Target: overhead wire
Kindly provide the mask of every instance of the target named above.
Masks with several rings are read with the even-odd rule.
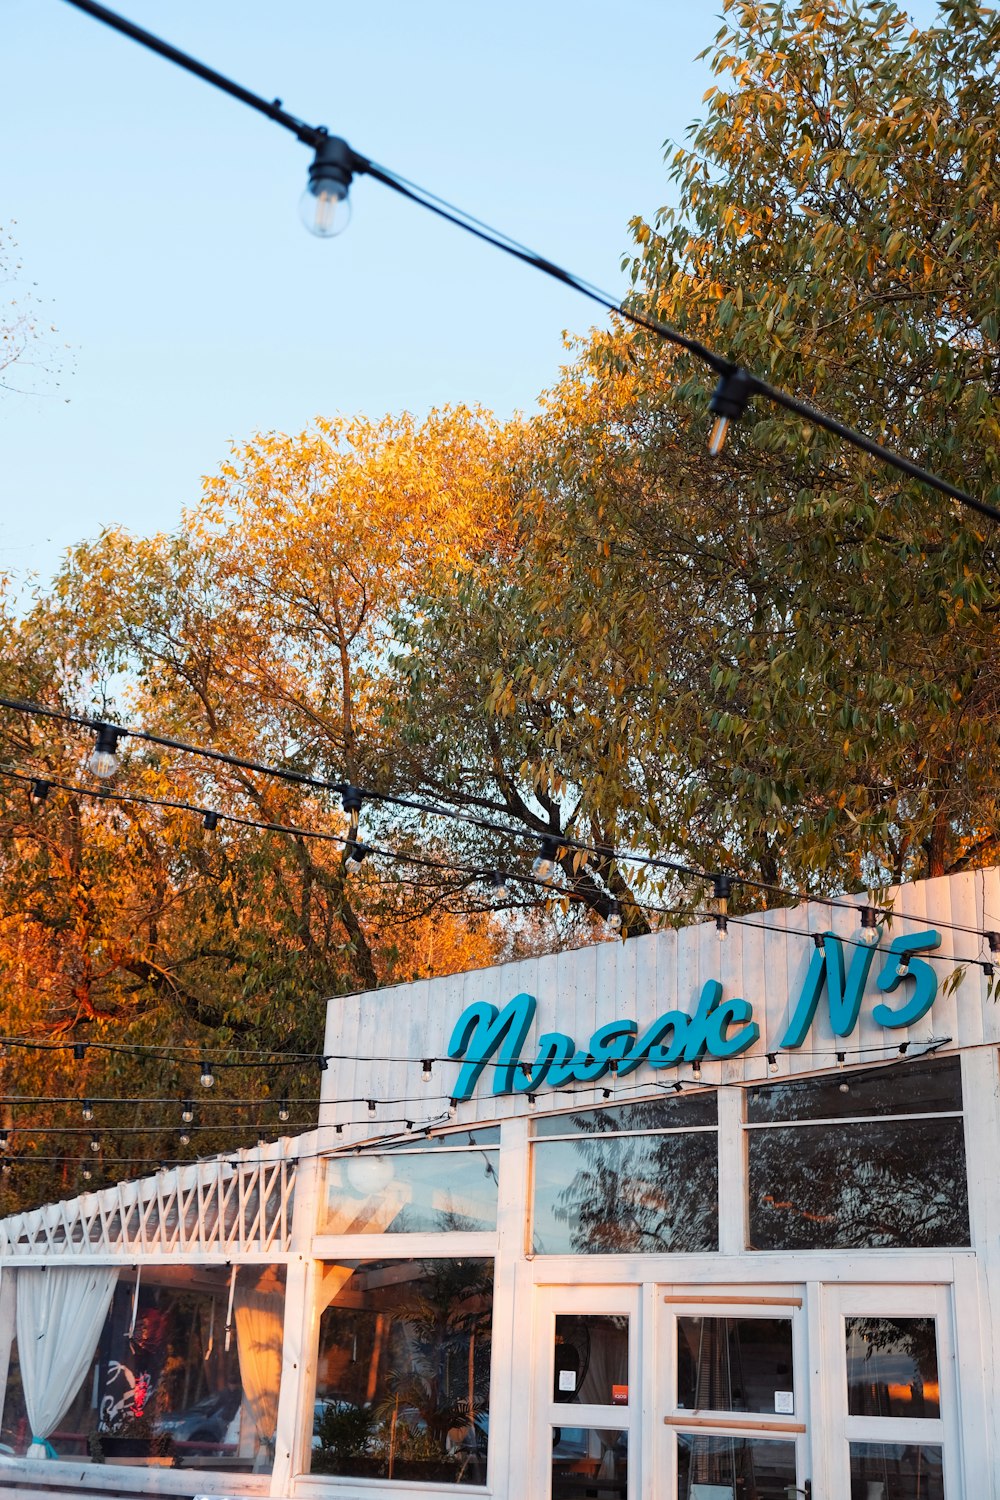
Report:
[[[568,287],[624,320],[653,334],[705,364],[725,381],[737,380],[741,386],[742,410],[750,399],[759,397],[844,441],[848,444],[988,519],[1000,522],[1000,510],[815,406],[757,376],[699,340],[597,288],[551,260],[387,168],[380,165],[346,146],[352,172],[369,175],[386,187],[495,248]],[[329,137],[325,128],[309,125],[284,111],[280,100],[269,101],[94,0],[66,0],[70,4],[242,102],[293,133],[301,141],[316,148]]]
[[[539,828],[513,827],[425,800],[327,780],[154,733],[146,729],[114,725],[116,733],[167,748],[342,796],[346,790],[359,792],[365,801],[399,806],[519,840],[551,837],[559,847],[612,864],[636,864],[707,883],[715,882],[718,875],[678,860],[585,842],[568,834]],[[49,786],[99,800],[123,802],[188,812],[202,818],[209,814],[235,825],[349,846],[355,842],[355,835],[305,828],[298,825],[258,819],[192,803],[85,786],[48,776]],[[730,872],[727,878],[745,888],[799,902],[808,902],[855,912],[860,904],[852,899],[811,892]],[[494,871],[489,866],[466,864],[367,845],[373,853],[421,867],[464,874],[475,880],[487,879]],[[0,695],[0,708],[69,722],[91,730],[99,730],[106,721]],[[513,871],[504,871],[510,878],[591,907],[586,895]],[[648,914],[667,916],[693,915],[688,907],[666,906],[630,897],[625,904]],[[39,776],[0,766],[0,775],[29,784]],[[941,921],[948,929],[975,934],[977,929]],[[891,907],[875,906],[885,916],[896,917]],[[611,890],[598,894],[611,902]]]

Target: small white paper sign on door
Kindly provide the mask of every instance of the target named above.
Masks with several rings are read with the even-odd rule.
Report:
[[[576,1386],[577,1376],[575,1371],[570,1369],[559,1370],[558,1381],[558,1387],[559,1391],[572,1392],[576,1390]]]
[[[776,1414],[794,1414],[794,1407],[793,1392],[789,1391],[779,1391],[775,1391],[774,1404],[774,1409]]]

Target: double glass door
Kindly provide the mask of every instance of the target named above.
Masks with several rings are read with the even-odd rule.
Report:
[[[533,1500],[875,1500],[963,1500],[949,1288],[811,1285],[726,1288],[667,1286],[538,1289],[539,1330],[546,1353],[539,1363]]]

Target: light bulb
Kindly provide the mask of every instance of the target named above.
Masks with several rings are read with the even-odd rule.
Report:
[[[422,1082],[429,1083],[432,1079],[432,1059],[422,1059]]]
[[[182,1129],[178,1137],[179,1144],[182,1146],[187,1146],[190,1142],[191,1137],[188,1131]]]
[[[372,1099],[367,1100],[367,1108],[369,1116],[370,1117],[374,1118],[376,1114],[376,1102]]]
[[[509,888],[503,873],[497,870],[492,872],[490,879],[490,889],[493,896],[498,900],[502,901],[507,899],[509,895]]]
[[[201,1067],[200,1083],[202,1087],[208,1089],[214,1086],[215,1080],[212,1065],[209,1061],[203,1061]]]
[[[109,725],[98,726],[96,743],[86,762],[86,768],[91,774],[100,779],[109,779],[115,775],[120,764],[116,751],[118,741],[123,731]]]
[[[90,1141],[90,1150],[95,1153],[100,1152],[100,1141],[94,1136]]]
[[[771,1074],[777,1074],[778,1070],[778,1065],[776,1055],[770,1052],[767,1056],[768,1069]]]
[[[718,914],[715,918],[715,922],[718,940],[721,942],[726,940],[728,936],[728,917],[724,914]]]
[[[36,778],[32,780],[29,791],[29,800],[31,804],[36,805],[43,803],[48,797],[51,786],[50,782],[41,778]]]
[[[877,920],[878,915],[875,908],[871,906],[864,906],[861,910],[861,924],[859,934],[860,943],[870,946],[877,945],[880,935]]]
[[[188,1124],[192,1123],[194,1116],[193,1102],[189,1100],[185,1100],[181,1112],[181,1119],[183,1123]]]
[[[86,1121],[91,1121],[94,1117],[94,1111],[90,1100],[85,1099],[82,1104],[82,1118]]]
[[[621,931],[622,927],[622,916],[619,904],[616,900],[611,909],[607,921],[608,925],[613,932],[617,933]]]
[[[897,964],[896,971],[897,978],[905,978],[909,971],[909,955],[903,955]]]
[[[352,842],[347,845],[344,867],[347,873],[354,874],[361,870],[364,859],[371,855],[373,851],[370,847],[362,843]]]
[[[81,1175],[84,1181],[89,1181],[92,1177],[92,1173],[89,1167],[85,1166],[82,1170]]]
[[[448,1118],[453,1119],[457,1116],[457,1103],[456,1099],[452,1098],[449,1100],[448,1113]]]
[[[327,136],[319,141],[314,159],[310,166],[308,181],[300,202],[300,214],[304,225],[312,233],[321,238],[333,238],[347,228],[351,213],[349,190],[352,178],[352,151],[343,139]]]
[[[533,863],[533,873],[538,880],[548,882],[553,872],[554,864],[558,851],[558,846],[551,837],[543,837],[540,843],[539,852]]]
[[[288,1101],[283,1099],[279,1104],[278,1111],[278,1119],[283,1123],[288,1121],[290,1116]]]
[[[708,441],[708,449],[710,456],[715,457],[719,455],[724,447],[730,423],[730,418],[723,416],[717,416],[713,424]]]

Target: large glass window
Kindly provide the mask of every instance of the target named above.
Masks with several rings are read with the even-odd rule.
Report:
[[[585,1405],[629,1405],[629,1320],[627,1315],[557,1315],[555,1319],[554,1376],[553,1400],[558,1403],[577,1403]]]
[[[493,1127],[424,1137],[389,1150],[352,1152],[327,1159],[325,1170],[325,1187],[319,1225],[320,1232],[328,1234],[487,1231],[496,1229],[499,1128]]]
[[[678,1474],[677,1500],[729,1500],[733,1496],[743,1500],[781,1500],[796,1493],[796,1458],[794,1441],[744,1436],[705,1435],[677,1433]]]
[[[325,1265],[319,1334],[311,1468],[314,1473],[457,1484],[485,1484],[488,1438],[493,1276],[492,1259],[443,1259],[356,1261]]]
[[[851,1500],[944,1500],[942,1449],[937,1445],[851,1442],[850,1449]]]
[[[533,1203],[532,1242],[535,1253],[605,1253],[709,1251],[718,1247],[718,1162],[716,1093],[707,1091],[544,1118],[537,1122],[533,1150]]]
[[[628,1431],[606,1428],[574,1427],[555,1427],[553,1435],[550,1500],[623,1500],[628,1491]]]
[[[197,1267],[186,1265],[121,1269],[93,1355],[77,1388],[52,1406],[53,1383],[26,1393],[25,1380],[38,1380],[38,1362],[23,1372],[16,1339],[12,1346],[0,1435],[0,1450],[23,1456],[35,1436],[49,1458],[237,1471],[267,1471],[272,1467],[282,1352],[285,1272],[283,1266]],[[33,1302],[33,1315],[43,1329],[47,1291]],[[43,1415],[43,1432],[33,1434],[29,1412]],[[225,1326],[232,1292],[231,1327]]]
[[[747,1090],[750,1248],[759,1250],[958,1246],[970,1244],[959,1061],[953,1058],[900,1063],[867,1072],[785,1082]]]

